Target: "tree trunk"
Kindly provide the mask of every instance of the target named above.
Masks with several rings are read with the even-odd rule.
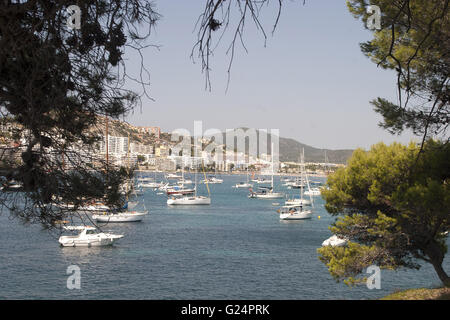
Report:
[[[438,243],[434,241],[432,241],[427,247],[425,251],[426,255],[430,258],[430,261],[434,268],[439,278],[445,286],[446,286],[450,287],[450,278],[443,268],[442,265],[444,258],[444,253]]]
[[[450,287],[450,278],[444,270],[442,266],[442,262],[434,261],[432,259],[432,264],[438,276],[444,285],[445,286]]]

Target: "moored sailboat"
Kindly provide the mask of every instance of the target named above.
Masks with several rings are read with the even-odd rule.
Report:
[[[280,219],[283,220],[298,220],[311,219],[312,217],[312,210],[306,210],[302,207],[304,206],[297,205],[294,205],[290,206],[284,206],[280,209],[278,211],[280,214]]]
[[[272,168],[271,183],[271,187],[259,187],[259,191],[254,192],[250,187],[249,192],[250,190],[249,198],[266,199],[275,199],[284,198],[284,193],[274,191],[274,173],[273,152],[273,142],[272,145]]]
[[[210,191],[208,186],[208,182],[206,182],[206,186],[208,191],[208,197],[204,196],[198,196],[197,193],[197,181],[196,172],[195,174],[195,182],[194,193],[193,195],[189,195],[173,196],[168,199],[167,202],[168,205],[207,205],[211,204],[211,202]],[[205,179],[206,181],[206,177],[205,175]]]

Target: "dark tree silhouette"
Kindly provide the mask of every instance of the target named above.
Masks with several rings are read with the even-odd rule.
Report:
[[[122,202],[118,187],[127,176],[127,172],[107,165],[106,159],[96,159],[91,155],[104,130],[107,117],[116,118],[124,115],[139,103],[140,96],[146,93],[146,70],[141,62],[140,78],[135,78],[145,88],[141,95],[124,88],[125,80],[131,78],[126,71],[122,56],[125,48],[131,48],[140,52],[144,47],[158,16],[150,2],[138,0],[109,1],[101,0],[80,0],[75,2],[81,10],[81,29],[69,29],[67,22],[70,15],[67,9],[74,1],[60,0],[52,1],[46,0],[12,1],[0,1],[0,116],[2,120],[2,133],[6,134],[6,127],[13,125],[15,137],[23,137],[21,143],[0,151],[0,160],[6,180],[2,182],[6,191],[13,181],[21,183],[25,192],[0,192],[0,206],[29,222],[39,222],[49,228],[54,227],[56,221],[72,216],[79,206],[91,201],[102,200],[112,207],[120,206]]]

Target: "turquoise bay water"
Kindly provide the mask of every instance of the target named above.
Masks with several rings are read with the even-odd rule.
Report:
[[[142,198],[150,213],[141,223],[111,224],[104,228],[126,236],[112,247],[94,248],[61,248],[55,235],[41,230],[39,226],[24,226],[4,213],[0,217],[0,299],[370,299],[382,297],[398,289],[439,286],[439,280],[430,265],[424,265],[421,270],[381,271],[381,290],[369,290],[365,285],[352,288],[334,281],[323,264],[319,261],[316,250],[330,234],[328,226],[336,219],[325,212],[322,198],[317,197],[312,220],[286,222],[280,221],[273,202],[281,203],[283,199],[275,200],[247,199],[247,189],[231,189],[232,185],[246,178],[241,176],[224,176],[224,184],[210,185],[213,203],[209,206],[181,207],[167,207],[165,196],[148,189]],[[78,265],[81,270],[81,289],[68,290],[66,268],[71,265]],[[450,271],[450,258],[446,258],[444,268]],[[288,193],[294,194],[299,191],[282,188]],[[206,193],[205,187],[201,184],[200,191]],[[279,179],[275,178],[277,187]]]

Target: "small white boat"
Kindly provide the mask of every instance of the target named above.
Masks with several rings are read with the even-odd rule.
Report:
[[[269,188],[260,188],[259,187],[260,191],[254,192],[251,188],[250,191],[249,198],[266,199],[277,199],[284,198],[284,193],[278,192],[274,192],[273,189],[268,187]]]
[[[184,197],[172,197],[167,200],[167,204],[170,205],[207,205],[211,204],[211,198],[203,196],[186,196]]]
[[[326,246],[339,247],[347,245],[348,239],[339,237],[336,235],[334,235],[332,236],[324,241],[323,240],[322,246]]]
[[[247,176],[246,182],[240,182],[233,186],[233,188],[252,188],[253,186],[253,184],[249,183],[248,167],[247,169],[247,173],[246,178]]]
[[[96,214],[92,216],[92,219],[96,220],[98,222],[103,222],[107,223],[110,222],[114,223],[123,222],[138,222],[143,220],[144,216],[148,214],[148,211],[141,212],[135,211],[124,211],[126,212],[110,213],[105,212],[102,214]]]
[[[138,187],[141,188],[158,188],[162,186],[162,183],[154,182],[154,181],[152,182],[142,182],[138,184]]]
[[[220,179],[215,177],[211,177],[211,178],[206,179],[208,180],[203,180],[203,183],[214,184],[221,184],[223,183],[223,179]]]
[[[4,186],[1,186],[0,190],[5,191],[19,191],[23,190],[23,185],[21,182],[17,182],[13,180],[12,180],[8,182],[6,182],[2,185]]]
[[[248,183],[244,182],[240,182],[233,186],[233,188],[252,188],[253,186],[253,184]]]
[[[172,174],[170,173],[168,174],[167,174],[166,178],[169,179],[180,179],[183,177],[176,174]]]
[[[315,196],[321,195],[321,190],[318,188],[311,188],[303,193],[306,195]]]
[[[90,205],[79,207],[78,210],[82,211],[99,212],[109,210],[109,207],[102,203],[95,203]]]
[[[292,199],[288,199],[285,201],[285,205],[290,206],[288,205],[307,206],[311,206],[312,204],[311,200],[298,198],[294,198]]]
[[[85,226],[67,226],[63,229],[71,231],[79,231],[79,234],[75,236],[62,236],[58,239],[61,246],[68,247],[81,247],[104,246],[111,245],[115,242],[123,237],[123,235],[115,235],[117,234],[99,232],[95,227]]]
[[[177,184],[180,185],[193,184],[192,180],[186,179],[182,179],[178,181]]]
[[[284,206],[280,209],[278,211],[280,214],[280,220],[300,220],[311,219],[312,217],[312,211],[310,210],[304,210],[302,206],[292,205],[294,206]]]
[[[109,207],[105,205],[102,203],[93,203],[93,204],[81,206],[78,206],[77,209],[78,211],[91,212],[100,212],[109,210]],[[75,208],[75,205],[73,204],[67,203],[64,203],[56,205],[61,208],[70,210]]]
[[[298,189],[305,188],[306,186],[303,182],[299,181],[294,182],[291,186],[290,184],[290,188],[294,189]]]
[[[271,182],[271,180],[267,179],[257,178],[259,179],[254,179],[250,181],[257,183],[258,184],[270,184]]]
[[[141,183],[144,182],[153,182],[154,180],[154,178],[150,177],[138,177],[137,180],[137,182]]]

